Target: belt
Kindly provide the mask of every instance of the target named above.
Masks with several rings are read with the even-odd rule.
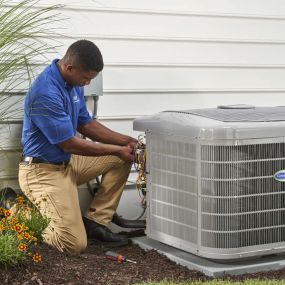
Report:
[[[55,165],[60,165],[67,166],[69,164],[70,160],[70,159],[65,161],[59,162],[50,162],[39,158],[33,157],[23,157],[21,162],[34,163],[43,163]]]

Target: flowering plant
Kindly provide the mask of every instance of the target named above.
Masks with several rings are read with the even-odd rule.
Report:
[[[43,232],[49,223],[49,219],[41,214],[35,206],[27,201],[23,196],[18,196],[15,203],[12,208],[12,210],[7,210],[3,208],[0,208],[0,263],[5,265],[14,264],[24,260],[28,257],[32,257],[35,263],[41,262],[41,256],[38,252],[34,252],[31,248],[36,249],[37,243],[43,241]]]

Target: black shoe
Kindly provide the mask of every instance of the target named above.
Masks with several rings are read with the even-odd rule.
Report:
[[[114,233],[109,229],[105,226],[99,224],[87,218],[83,217],[83,222],[86,230],[87,236],[87,238],[93,241],[97,244],[109,246],[113,247],[127,245],[129,241],[127,236]]]
[[[135,220],[131,220],[125,219],[120,216],[116,213],[113,216],[112,222],[117,225],[123,228],[140,229],[145,229],[146,225],[146,220],[141,220],[137,219]]]
[[[0,190],[0,207],[5,209],[8,210],[10,209],[15,202],[17,197],[17,195],[15,191],[11,188],[7,187]]]

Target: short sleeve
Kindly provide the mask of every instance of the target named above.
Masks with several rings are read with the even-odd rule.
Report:
[[[48,140],[52,144],[57,144],[67,140],[71,138],[75,135],[70,117],[65,111],[63,102],[59,95],[55,93],[48,93],[50,94],[40,95],[35,99],[30,101],[28,108],[29,116],[32,121],[40,130]]]

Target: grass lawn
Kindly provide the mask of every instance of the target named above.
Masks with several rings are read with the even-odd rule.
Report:
[[[210,281],[199,281],[175,283],[171,282],[158,282],[142,283],[136,284],[139,285],[185,285],[189,284],[194,285],[241,285],[274,285],[285,284],[285,280],[249,280],[236,282],[234,281],[225,281],[217,280],[214,280]]]

